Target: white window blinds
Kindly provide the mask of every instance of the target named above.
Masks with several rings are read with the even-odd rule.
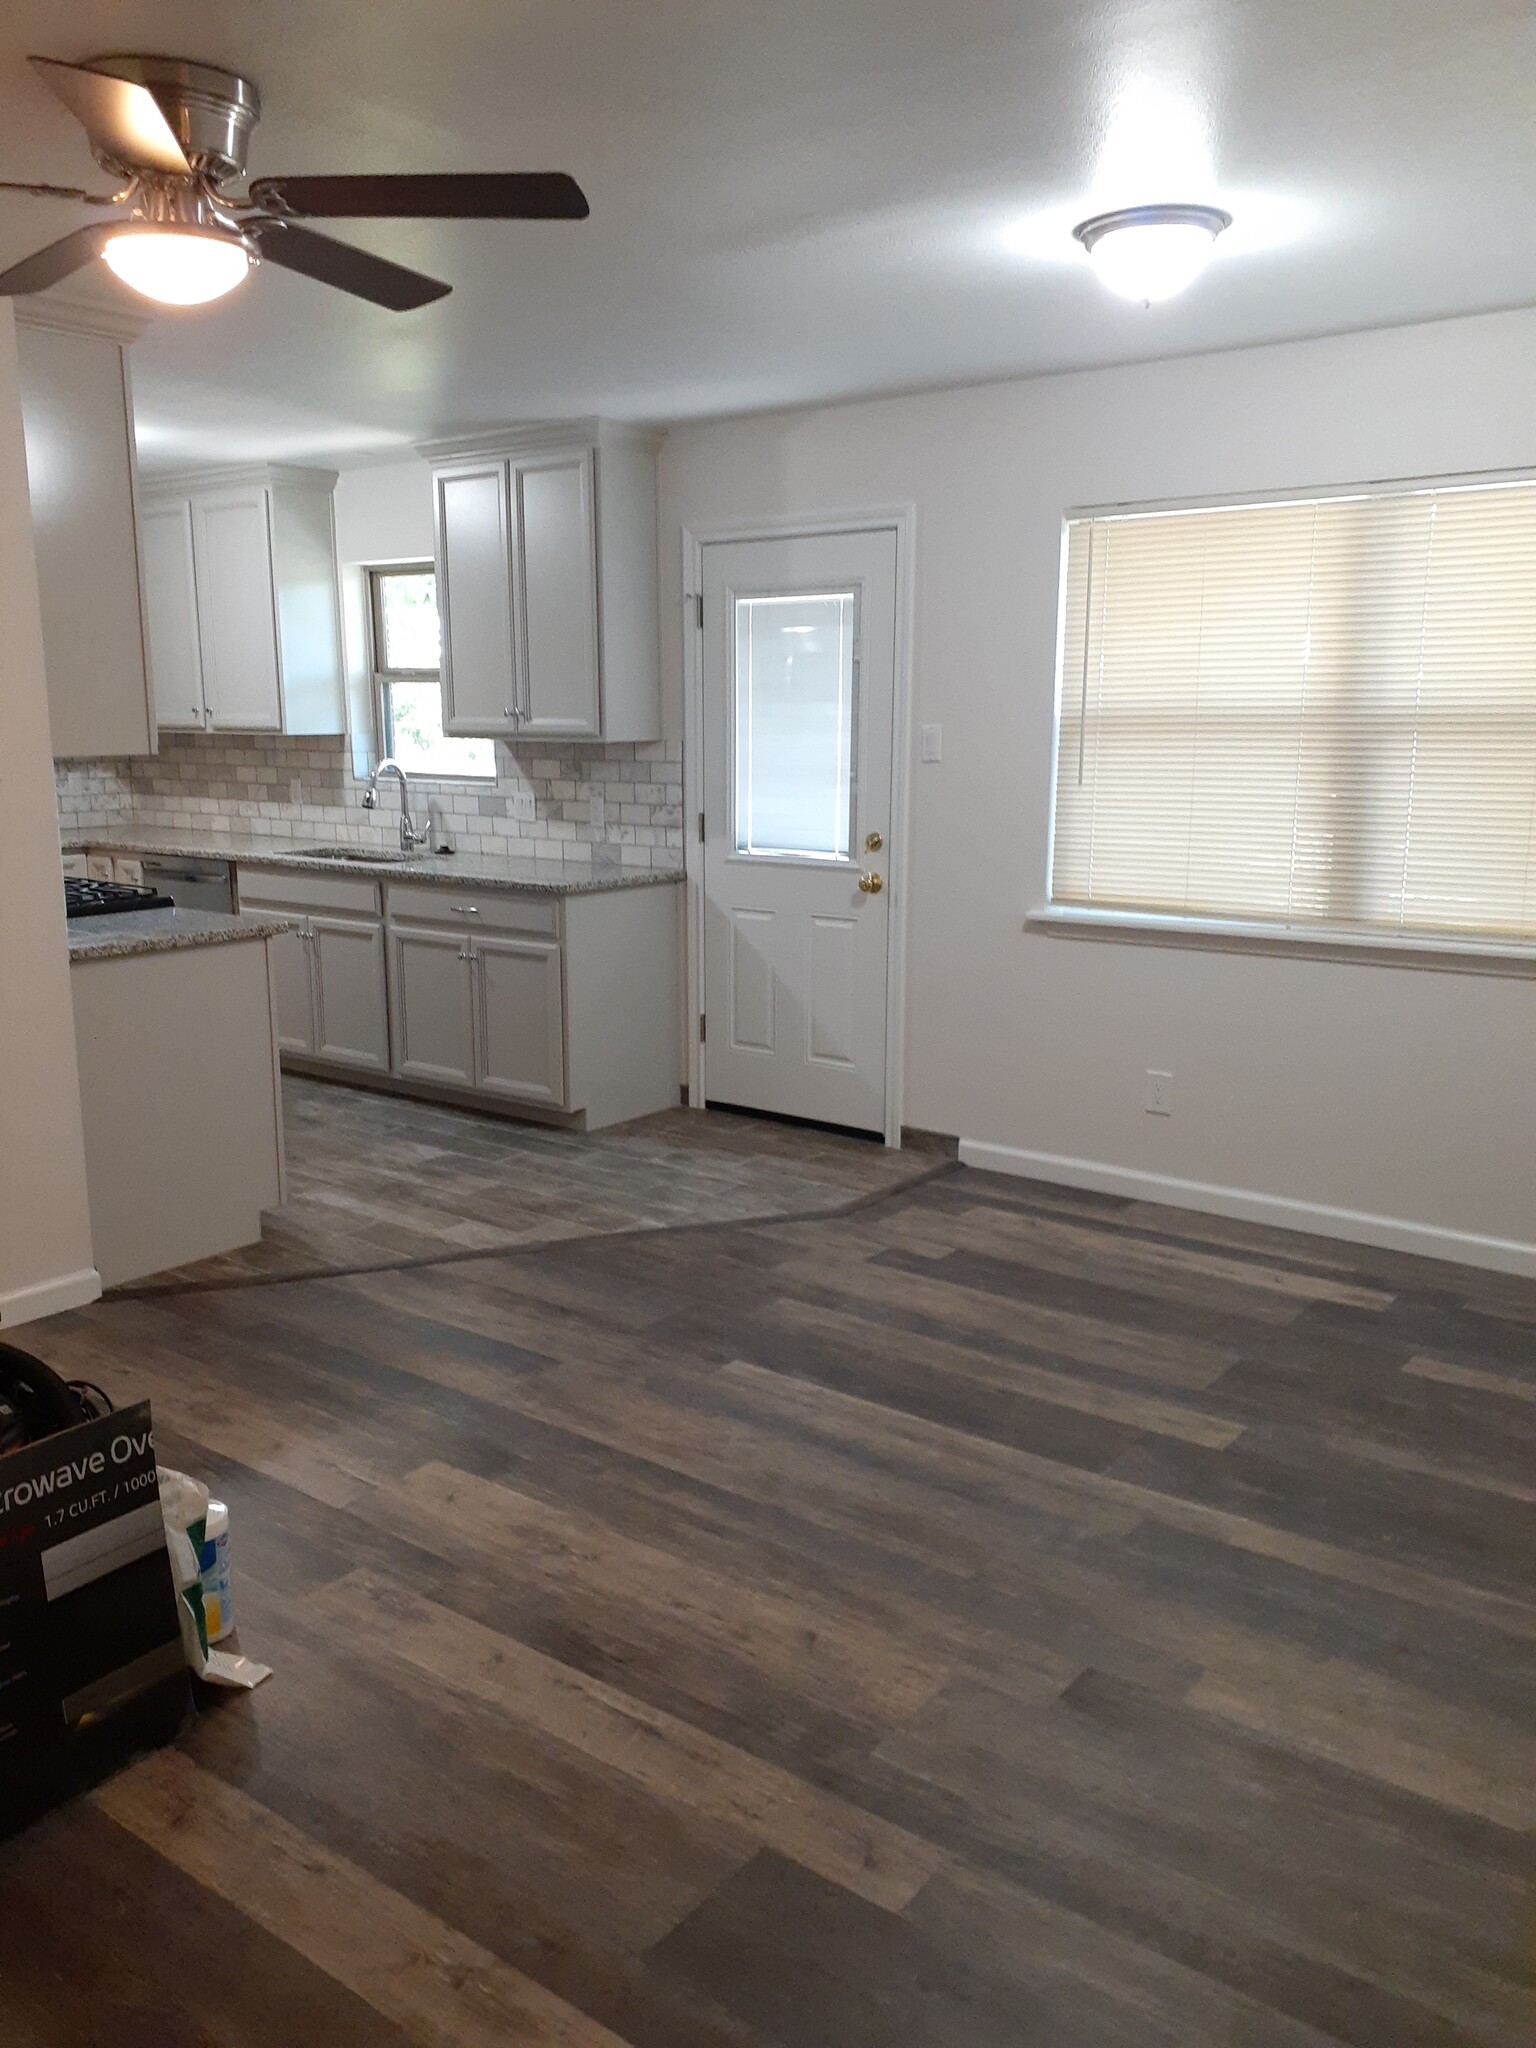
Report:
[[[1516,484],[1077,520],[1068,524],[1051,895],[1054,904],[1180,916],[1509,939],[1536,939],[1536,485]]]

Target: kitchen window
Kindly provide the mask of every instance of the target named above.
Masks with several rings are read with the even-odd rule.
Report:
[[[489,738],[460,738],[444,734],[440,669],[440,635],[435,572],[430,563],[373,568],[368,571],[373,658],[384,750],[414,776],[444,780],[496,780],[495,742]]]
[[[1536,940],[1536,483],[1427,485],[1421,488],[1265,503],[1071,518],[1066,525],[1049,918],[1363,937],[1515,950]]]

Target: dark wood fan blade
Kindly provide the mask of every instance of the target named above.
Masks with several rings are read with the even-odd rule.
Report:
[[[81,269],[100,254],[113,236],[123,231],[124,223],[118,220],[93,223],[62,238],[0,273],[0,297],[22,296],[44,290]]]
[[[94,153],[122,166],[185,174],[191,168],[162,111],[150,92],[144,86],[65,63],[35,56],[28,60],[37,74],[84,126]]]
[[[275,177],[261,179],[251,186],[251,196],[259,203],[309,218],[582,219],[591,211],[577,182],[560,172],[498,174],[450,173]]]
[[[451,286],[362,250],[285,221],[266,219],[249,223],[245,231],[253,238],[263,259],[392,310],[408,311],[448,295]]]

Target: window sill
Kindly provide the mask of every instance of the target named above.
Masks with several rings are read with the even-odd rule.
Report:
[[[1186,919],[1162,914],[1090,909],[1048,904],[1028,911],[1023,929],[1055,937],[1183,947],[1209,951],[1274,955],[1510,977],[1536,974],[1536,945],[1446,936],[1375,935],[1349,929],[1210,919]]]

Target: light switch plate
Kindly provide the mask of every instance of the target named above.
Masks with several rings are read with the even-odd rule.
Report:
[[[920,758],[923,763],[939,763],[942,759],[942,727],[938,724],[923,724],[920,729]]]
[[[511,816],[514,821],[532,823],[536,820],[535,796],[532,788],[517,788],[511,794]]]
[[[594,829],[604,829],[606,820],[606,801],[603,793],[595,791],[588,798],[589,810],[589,824]]]

